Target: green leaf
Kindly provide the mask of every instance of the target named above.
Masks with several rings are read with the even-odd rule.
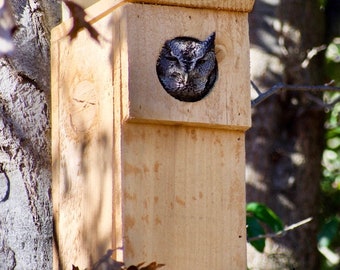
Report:
[[[247,213],[252,215],[261,221],[266,224],[275,232],[277,232],[283,230],[283,223],[282,221],[270,208],[263,204],[255,202],[252,202],[247,204],[246,209]]]
[[[333,128],[326,133],[326,139],[329,139],[337,137],[340,135],[340,127],[337,127]],[[337,121],[337,119],[334,120]]]
[[[325,56],[327,61],[330,62],[339,63],[340,61],[340,43],[337,43],[335,39],[330,43],[327,48]]]
[[[340,47],[339,38],[335,38],[329,45],[326,51],[325,55],[326,61],[326,65],[325,70],[326,68],[326,74],[333,80],[334,80],[336,86],[340,85]]]
[[[318,235],[318,245],[321,247],[329,247],[329,246],[335,237],[336,237],[339,230],[340,220],[337,216],[335,216],[330,219],[324,224],[323,225]]]
[[[260,235],[264,235],[265,233],[264,229],[263,228],[256,218],[251,216],[247,216],[246,220],[247,224],[247,235],[248,239],[259,236]],[[257,240],[251,241],[250,240],[250,244],[258,251],[262,253],[264,251],[265,245],[265,238]]]

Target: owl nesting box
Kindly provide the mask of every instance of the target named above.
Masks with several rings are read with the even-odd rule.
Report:
[[[67,34],[72,26],[72,21],[66,21],[52,31],[52,131],[53,165],[53,202],[55,222],[55,269],[67,269],[73,264],[81,268],[110,264],[108,250],[115,249],[111,257],[128,265],[156,261],[165,265],[164,269],[246,269],[245,189],[244,184],[244,133],[250,125],[248,13],[252,7],[253,0],[234,1],[188,0],[127,1],[119,0],[102,0],[87,9],[89,23],[102,35],[98,44],[85,29],[71,43]]]

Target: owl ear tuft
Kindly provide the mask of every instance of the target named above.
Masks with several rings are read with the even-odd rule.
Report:
[[[206,52],[212,49],[213,49],[214,45],[215,45],[214,40],[215,42],[215,37],[216,35],[214,31],[210,36],[208,36],[206,40],[203,41],[203,47],[204,47]]]

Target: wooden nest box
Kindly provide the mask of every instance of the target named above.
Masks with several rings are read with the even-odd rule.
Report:
[[[200,269],[246,269],[245,181],[245,132],[250,126],[250,115],[248,13],[253,5],[253,0],[153,0],[140,1],[102,0],[86,9],[88,22],[101,34],[100,43],[92,39],[86,29],[81,30],[71,43],[67,34],[73,25],[71,20],[64,22],[52,30],[52,101],[53,201],[55,224],[54,269],[72,269],[72,264],[83,269],[96,265],[97,269],[109,269],[99,265],[109,250],[113,249],[112,259],[124,262],[126,266],[155,261],[165,265],[163,269],[175,270]],[[202,40],[215,31],[215,50],[218,66],[218,77],[209,94],[198,102],[182,102],[172,97],[163,89],[156,72],[156,63],[165,41],[184,36]]]

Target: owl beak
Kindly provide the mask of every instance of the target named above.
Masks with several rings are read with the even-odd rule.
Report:
[[[188,73],[184,73],[183,77],[184,83],[185,84],[187,84],[188,78]]]

